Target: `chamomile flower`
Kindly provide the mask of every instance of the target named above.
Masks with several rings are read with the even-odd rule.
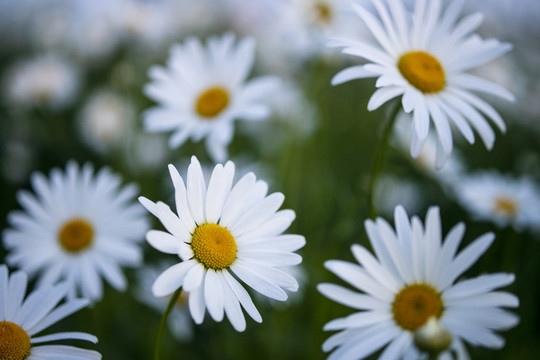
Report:
[[[276,90],[277,79],[273,77],[261,77],[245,82],[253,64],[255,44],[252,38],[244,38],[235,45],[235,36],[229,33],[221,37],[210,37],[205,46],[197,38],[190,38],[172,48],[167,68],[153,66],[149,72],[152,82],[145,87],[146,94],[160,104],[146,111],[144,122],[146,130],[150,132],[174,131],[168,142],[171,148],[176,148],[183,144],[190,137],[196,142],[206,137],[206,147],[212,159],[219,162],[227,159],[227,146],[233,137],[233,123],[234,119],[261,120],[269,116],[270,108],[264,101]]]
[[[155,203],[143,197],[138,198],[142,204],[162,222],[168,232],[152,230],[147,233],[147,240],[154,248],[165,253],[177,255],[181,261],[166,270],[157,278],[152,287],[153,294],[158,297],[170,295],[180,288],[189,294],[189,308],[194,321],[198,324],[203,322],[206,308],[215,321],[222,321],[225,313],[236,331],[245,331],[246,323],[241,307],[257,322],[263,321],[250,296],[238,279],[263,295],[283,302],[288,298],[284,290],[297,291],[299,283],[284,268],[301,263],[302,257],[294,252],[306,244],[303,236],[282,234],[294,220],[296,214],[291,210],[278,210],[285,197],[280,193],[273,193],[267,196],[267,183],[257,179],[253,173],[246,174],[233,186],[235,167],[232,162],[216,165],[207,185],[198,160],[193,156],[187,174],[187,187],[174,166],[170,165],[169,169],[175,190],[177,214],[162,202]]]
[[[330,260],[325,263],[325,267],[359,291],[354,291],[339,285],[325,283],[318,286],[319,291],[332,300],[360,311],[346,317],[333,320],[325,325],[324,330],[343,330],[328,339],[323,345],[324,352],[337,348],[328,359],[363,359],[383,348],[380,359],[419,359],[422,352],[440,353],[439,359],[451,359],[454,351],[458,359],[469,359],[464,343],[491,348],[502,348],[505,340],[494,331],[508,329],[518,324],[518,318],[501,307],[518,307],[518,298],[511,293],[492,290],[511,284],[514,280],[513,274],[501,273],[487,274],[456,282],[459,276],[472,266],[494,241],[493,233],[484,234],[458,253],[457,251],[466,227],[461,222],[453,227],[443,241],[438,207],[429,208],[424,227],[419,218],[413,217],[410,221],[403,207],[399,206],[395,209],[396,231],[382,217],[374,221],[366,220],[365,227],[376,258],[363,246],[353,244],[351,251],[360,265],[340,260]]]
[[[477,219],[491,221],[500,227],[511,225],[517,230],[525,228],[537,228],[540,223],[540,187],[529,177],[518,178],[489,171],[461,177],[453,184],[454,191],[459,202]]]
[[[100,152],[107,152],[108,150],[120,148],[126,141],[130,135],[136,112],[133,104],[126,98],[111,90],[105,89],[99,91],[92,95],[82,108],[79,118],[79,131],[81,139],[91,147]]]
[[[6,80],[6,94],[11,104],[23,107],[42,106],[58,109],[68,105],[74,98],[79,88],[80,78],[79,70],[65,59],[55,54],[46,54],[33,58],[17,62],[8,70]]]
[[[141,263],[142,253],[139,244],[148,228],[148,222],[143,208],[133,200],[137,190],[134,185],[120,187],[121,179],[105,167],[94,176],[94,171],[90,163],[80,167],[74,162],[68,162],[65,173],[56,168],[51,171],[49,180],[42,173],[34,173],[31,178],[36,196],[27,191],[18,191],[17,198],[25,211],[12,211],[7,218],[12,228],[5,231],[3,235],[4,244],[8,251],[7,262],[11,265],[17,266],[32,276],[37,276],[39,285],[53,284],[62,279],[66,281],[69,287],[69,294],[72,298],[77,293],[93,301],[101,299],[103,292],[102,277],[117,290],[126,289],[126,280],[121,270],[121,266],[135,266]]]
[[[500,56],[511,49],[511,45],[492,39],[484,40],[472,32],[481,24],[482,14],[474,13],[457,22],[464,1],[454,1],[443,11],[440,0],[417,0],[412,17],[406,10],[400,0],[371,0],[378,13],[378,18],[358,4],[353,4],[353,9],[369,28],[378,43],[374,46],[367,41],[347,38],[335,38],[330,45],[344,48],[342,52],[366,59],[368,64],[349,67],[334,76],[332,84],[339,84],[353,79],[377,77],[376,90],[368,104],[368,110],[375,110],[391,99],[401,96],[401,101],[404,111],[413,114],[413,130],[410,150],[412,157],[418,157],[428,136],[432,121],[437,134],[437,166],[441,167],[452,151],[453,143],[451,124],[456,126],[470,144],[475,141],[474,128],[488,149],[493,148],[495,133],[486,119],[490,119],[503,133],[506,129],[502,118],[492,106],[478,96],[476,92],[492,95],[513,102],[513,95],[501,86],[466,72]]]
[[[17,271],[9,276],[7,267],[0,264],[0,359],[27,360],[94,360],[101,359],[101,355],[95,351],[64,345],[35,345],[53,341],[73,339],[89,341],[97,344],[97,338],[90,334],[79,332],[66,332],[35,336],[50,326],[88,305],[89,301],[85,299],[69,299],[58,305],[67,296],[68,288],[66,283],[40,287],[32,292],[25,298],[27,283],[27,275],[21,271]]]

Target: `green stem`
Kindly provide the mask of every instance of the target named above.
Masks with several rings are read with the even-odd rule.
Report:
[[[394,125],[398,115],[401,109],[401,103],[397,100],[395,107],[392,111],[389,119],[383,130],[381,141],[377,150],[376,157],[372,172],[372,175],[370,179],[368,191],[368,196],[369,214],[370,218],[375,218],[376,214],[374,206],[374,195],[375,185],[378,178],[381,172],[384,162],[385,155],[389,144],[389,139]]]
[[[162,339],[164,332],[168,316],[177,300],[179,296],[181,291],[181,286],[172,296],[161,318],[156,338],[154,350],[154,360],[159,360],[160,356],[160,352]]]

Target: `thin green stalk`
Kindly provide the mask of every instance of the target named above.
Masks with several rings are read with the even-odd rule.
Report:
[[[376,214],[374,206],[374,195],[375,185],[382,169],[384,162],[386,152],[389,145],[389,139],[394,125],[398,115],[401,109],[401,103],[397,100],[394,108],[390,115],[390,117],[385,126],[382,136],[376,155],[376,159],[373,168],[371,177],[369,183],[368,194],[368,198],[369,214],[370,218],[374,218]]]
[[[154,360],[160,360],[160,352],[162,339],[164,332],[168,316],[177,300],[179,296],[181,291],[181,286],[172,296],[161,318],[157,333],[154,350]]]

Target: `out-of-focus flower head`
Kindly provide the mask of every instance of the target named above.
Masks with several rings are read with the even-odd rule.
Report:
[[[67,106],[74,98],[79,88],[80,78],[80,73],[78,69],[68,61],[57,54],[47,54],[24,60],[20,60],[14,64],[4,73],[5,79],[4,86],[7,99],[10,101],[9,106],[29,107],[38,106],[43,106],[55,109]]]
[[[17,198],[25,211],[11,211],[7,217],[11,228],[6,229],[3,234],[4,245],[8,251],[7,262],[26,271],[30,276],[37,277],[39,285],[52,284],[64,279],[69,287],[69,296],[73,297],[78,293],[92,301],[100,300],[103,295],[102,277],[117,290],[124,290],[128,284],[121,270],[122,266],[135,266],[141,264],[142,256],[140,244],[148,227],[148,221],[142,207],[132,201],[138,190],[133,184],[121,188],[121,179],[107,168],[103,168],[96,175],[90,163],[81,167],[71,161],[64,172],[57,168],[52,170],[48,179],[41,173],[34,173],[31,179],[36,195],[26,191],[17,192]]]

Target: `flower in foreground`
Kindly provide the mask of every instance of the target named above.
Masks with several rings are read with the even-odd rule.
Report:
[[[479,92],[495,96],[513,102],[513,95],[501,86],[466,72],[498,57],[511,49],[511,45],[492,39],[485,40],[472,33],[482,22],[482,15],[476,12],[457,21],[464,1],[454,1],[443,11],[440,0],[417,0],[412,17],[406,10],[400,0],[372,0],[378,14],[378,18],[357,3],[352,5],[355,12],[366,23],[379,45],[373,45],[366,41],[346,38],[336,38],[329,45],[343,48],[343,53],[365,58],[370,63],[346,68],[334,76],[332,84],[339,84],[353,79],[377,77],[376,90],[368,104],[368,110],[375,110],[391,99],[400,96],[404,111],[413,114],[413,130],[410,150],[413,158],[419,155],[428,136],[431,121],[435,127],[438,138],[437,164],[440,168],[452,151],[453,143],[450,122],[457,127],[470,144],[475,142],[473,128],[477,131],[487,148],[493,148],[495,134],[485,117],[490,119],[502,132],[506,130],[503,120],[492,106],[474,93]]]
[[[262,322],[262,318],[253,303],[250,296],[237,278],[261,294],[276,300],[284,301],[288,298],[284,290],[293,291],[298,290],[298,282],[284,268],[301,263],[302,257],[294,252],[306,244],[303,235],[282,234],[290,225],[296,216],[293,210],[278,210],[284,199],[284,195],[278,192],[267,195],[268,186],[263,180],[257,180],[253,173],[246,174],[233,186],[235,167],[230,161],[223,165],[217,163],[207,185],[203,176],[200,164],[194,156],[188,168],[186,185],[174,166],[168,165],[175,191],[177,214],[162,202],[155,203],[143,197],[138,198],[142,204],[161,221],[168,232],[151,229],[147,234],[147,242],[161,252],[177,255],[181,261],[167,269],[157,278],[152,287],[153,294],[158,297],[170,295],[180,288],[189,294],[189,309],[194,320],[198,325],[203,322],[206,308],[215,321],[221,321],[225,313],[236,331],[245,331],[246,323],[240,304],[256,322]]]
[[[501,227],[512,225],[517,231],[527,227],[533,229],[540,227],[540,189],[533,179],[528,177],[515,178],[510,176],[497,173],[494,170],[461,177],[452,183],[458,200],[475,218],[490,221]]]
[[[252,38],[244,38],[235,45],[235,36],[229,33],[221,37],[210,37],[205,47],[197,38],[190,38],[172,48],[167,68],[153,66],[149,72],[152,82],[145,87],[145,93],[160,104],[146,111],[144,122],[146,131],[155,132],[174,131],[169,140],[170,148],[176,148],[183,144],[190,136],[196,142],[206,137],[206,147],[212,159],[220,163],[227,159],[227,146],[233,137],[233,121],[238,118],[246,120],[262,120],[270,114],[270,110],[265,101],[277,87],[277,79],[273,77],[260,77],[246,82],[254,61],[255,44]]]
[[[59,305],[58,304],[65,298],[68,291],[68,284],[62,283],[52,286],[42,286],[32,292],[24,299],[27,285],[27,276],[23,271],[18,271],[9,276],[6,265],[0,265],[0,359],[25,360],[87,360],[102,359],[98,352],[65,345],[34,345],[59,340],[73,339],[89,341],[97,344],[97,338],[89,334],[80,332],[65,332],[39,336],[35,336],[50,326],[88,305],[89,301],[85,299],[70,299]]]
[[[514,280],[513,274],[501,273],[488,274],[456,282],[457,278],[473,265],[492,243],[495,236],[491,233],[483,234],[459,253],[457,251],[466,227],[461,223],[453,227],[442,242],[439,207],[429,208],[424,227],[419,218],[413,216],[410,221],[403,207],[399,206],[395,209],[396,231],[382,217],[374,221],[366,220],[365,227],[376,256],[375,258],[364,246],[352,245],[352,252],[359,265],[339,260],[326,261],[325,267],[361,292],[353,291],[341,286],[327,283],[319,284],[318,289],[325,296],[339,303],[361,311],[346,317],[333,320],[325,325],[324,330],[342,330],[323,343],[324,352],[337,348],[328,359],[362,359],[386,346],[381,355],[381,359],[421,358],[418,347],[437,353],[441,352],[445,359],[450,358],[453,350],[459,359],[469,359],[464,343],[491,348],[501,348],[505,341],[495,331],[508,329],[518,324],[518,318],[501,307],[518,307],[518,298],[510,293],[492,290],[511,284]]]
[[[136,186],[130,185],[120,188],[121,179],[106,168],[101,169],[95,176],[91,164],[86,164],[81,168],[74,162],[68,162],[65,174],[58,168],[52,169],[49,180],[42,173],[34,173],[31,179],[36,196],[24,190],[17,193],[18,200],[26,212],[12,211],[8,216],[8,221],[12,227],[3,233],[4,246],[9,250],[7,261],[10,265],[18,266],[31,276],[39,276],[39,285],[52,284],[64,278],[69,286],[69,294],[72,298],[80,290],[83,296],[93,301],[101,299],[103,291],[101,276],[117,290],[125,290],[127,283],[120,266],[135,266],[141,263],[142,252],[139,244],[148,228],[148,223],[144,209],[133,200],[137,192]]]

